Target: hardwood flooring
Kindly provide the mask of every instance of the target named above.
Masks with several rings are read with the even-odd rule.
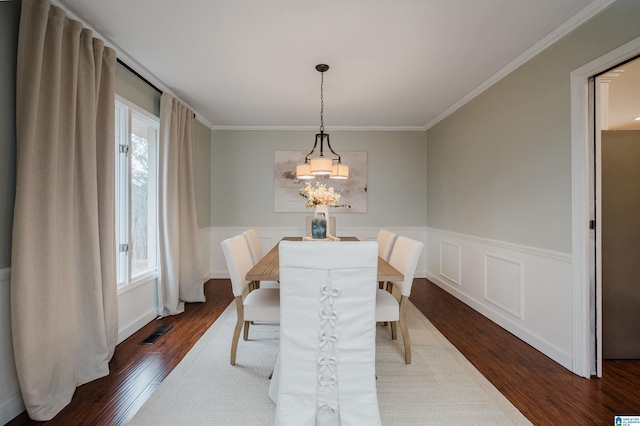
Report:
[[[640,360],[622,361],[605,361],[603,368],[603,378],[586,379],[577,376],[514,336],[427,280],[417,280],[413,286],[411,300],[454,346],[463,353],[468,360],[535,425],[614,425],[614,415],[640,414]]]
[[[640,361],[606,361],[604,365],[604,378],[590,380],[578,377],[425,279],[415,279],[411,300],[444,335],[535,425],[613,425],[614,415],[640,414]],[[127,423],[157,387],[233,299],[230,282],[226,280],[211,280],[205,285],[206,303],[187,304],[183,314],[152,322],[119,345],[110,364],[110,375],[78,388],[71,403],[50,422],[34,422],[24,413],[9,422],[8,426],[27,425],[123,425]],[[153,345],[138,344],[161,325],[173,325],[172,329]]]

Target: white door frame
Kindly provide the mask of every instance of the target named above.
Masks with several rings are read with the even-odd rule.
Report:
[[[584,377],[589,377],[601,370],[601,357],[596,357],[593,349],[595,342],[596,326],[601,320],[601,299],[595,295],[601,293],[601,282],[592,283],[595,278],[592,273],[594,258],[593,232],[589,228],[589,221],[595,219],[592,213],[595,209],[593,196],[595,179],[593,167],[595,159],[593,132],[590,128],[589,85],[589,78],[640,54],[640,37],[639,37],[571,72],[571,108],[572,194],[572,278],[573,300],[573,372]]]

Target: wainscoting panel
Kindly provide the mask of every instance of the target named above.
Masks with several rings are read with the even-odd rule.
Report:
[[[460,245],[445,241],[440,241],[440,275],[455,284],[460,285],[461,258],[460,255]]]
[[[427,278],[471,307],[565,367],[571,370],[573,358],[572,275],[571,255],[552,251],[486,239],[432,228],[428,228],[426,238]],[[459,280],[455,280],[455,269],[456,245],[459,249],[458,254],[460,261]]]
[[[119,325],[118,334],[118,344],[120,343],[147,324],[158,317],[158,308],[157,281],[155,277],[150,278],[152,279],[128,287],[124,289],[119,289],[118,296],[118,321]]]
[[[0,424],[5,424],[24,411],[25,407],[22,398],[16,372],[13,351],[11,325],[10,302],[10,268],[0,269]]]
[[[488,302],[520,319],[524,319],[522,308],[523,287],[524,271],[521,262],[514,260],[507,259],[501,256],[490,254],[484,254],[485,271],[484,286],[485,298]]]
[[[210,229],[211,242],[210,273],[210,278],[228,278],[229,274],[221,247],[221,242],[228,238],[238,235],[250,228],[248,227],[215,227]],[[306,224],[304,219],[301,215],[300,226],[294,227],[255,227],[258,234],[265,254],[285,236],[304,236]],[[344,227],[338,226],[337,236],[354,236],[363,241],[368,240],[376,240],[380,228],[368,227]],[[418,227],[385,227],[391,231],[422,242],[426,245],[426,228]],[[416,273],[417,278],[426,278],[426,256],[424,252],[419,261]]]

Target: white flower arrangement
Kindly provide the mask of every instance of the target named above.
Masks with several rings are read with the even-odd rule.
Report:
[[[308,182],[306,182],[306,186],[300,189],[300,195],[307,198],[306,207],[310,209],[316,206],[321,205],[336,207],[338,207],[337,203],[339,202],[341,196],[341,192],[336,192],[333,187],[327,188],[326,185],[316,181],[315,187]]]

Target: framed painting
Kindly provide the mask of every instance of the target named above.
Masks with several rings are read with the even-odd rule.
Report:
[[[327,187],[333,187],[336,192],[341,192],[340,204],[346,206],[342,207],[331,208],[330,212],[350,213],[367,213],[367,152],[340,152],[342,162],[349,167],[349,178],[345,180],[333,179],[326,177],[321,177],[311,180],[301,180],[296,178],[296,166],[304,161],[307,151],[275,151],[274,172],[274,212],[306,212],[310,211],[305,207],[305,198],[300,195],[300,191],[309,181],[313,186],[317,182],[325,183]]]

